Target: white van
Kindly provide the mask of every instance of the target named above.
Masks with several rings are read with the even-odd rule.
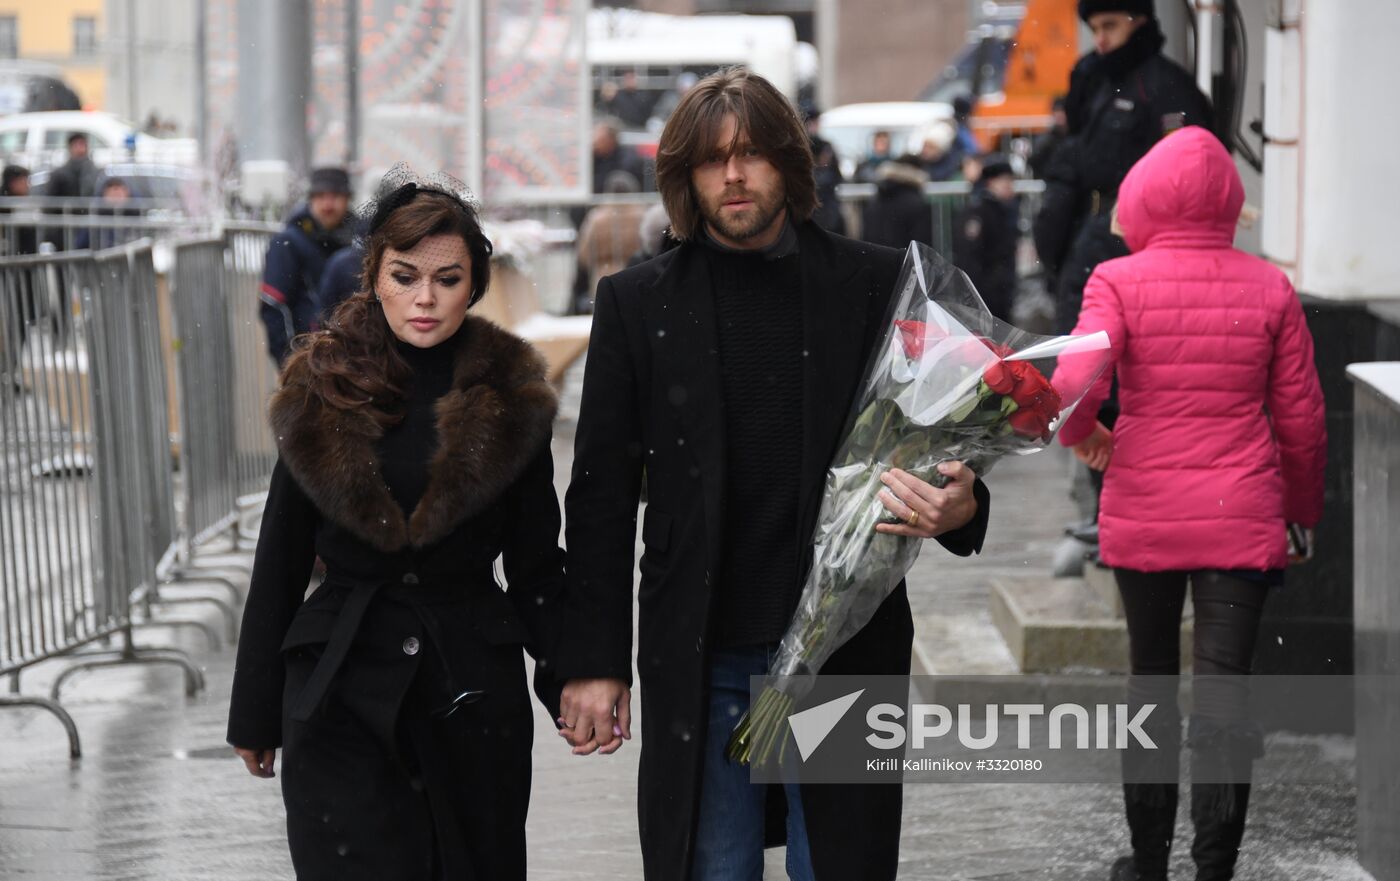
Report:
[[[199,154],[197,140],[189,138],[159,138],[139,132],[136,127],[108,113],[80,111],[53,111],[15,114],[0,118],[0,155],[6,163],[22,165],[34,171],[55,167],[66,161],[68,138],[76,132],[87,136],[93,161],[99,166],[126,161],[193,167],[198,166]],[[134,151],[128,149],[128,138],[133,139]]]
[[[819,135],[832,144],[838,156],[843,175],[848,181],[853,178],[856,167],[869,155],[874,134],[878,131],[890,132],[892,156],[918,151],[922,131],[933,122],[953,119],[952,104],[937,102],[881,102],[843,105],[823,111],[819,121]]]

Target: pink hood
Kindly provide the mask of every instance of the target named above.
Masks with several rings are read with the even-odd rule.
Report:
[[[1119,189],[1118,220],[1127,244],[1134,253],[1155,246],[1217,247],[1228,248],[1233,244],[1235,229],[1244,201],[1244,191],[1237,169],[1223,145],[1208,130],[1190,126],[1168,136],[1151,149],[1128,173]]]

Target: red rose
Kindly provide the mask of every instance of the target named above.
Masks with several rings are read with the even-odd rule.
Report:
[[[1017,434],[1031,438],[1047,438],[1050,422],[1042,411],[1036,408],[1023,408],[1015,411],[1008,418],[1009,423]]]
[[[897,328],[901,336],[902,345],[907,357],[914,360],[920,359],[923,354],[927,329],[926,322],[907,320],[900,320],[895,322]]]
[[[1017,380],[1014,370],[1014,362],[999,361],[984,370],[983,379],[994,394],[1003,395],[1010,394],[1016,386]]]
[[[1030,362],[1001,360],[984,371],[983,380],[993,393],[1010,397],[1019,407],[1007,420],[1017,433],[1027,437],[1048,437],[1050,423],[1059,415],[1062,402],[1058,393],[1038,370]],[[989,342],[988,346],[1000,355],[1005,348]]]

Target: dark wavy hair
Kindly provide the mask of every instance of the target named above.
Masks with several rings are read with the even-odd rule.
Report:
[[[713,156],[724,116],[732,113],[737,119],[736,141],[743,137],[782,174],[786,204],[793,223],[809,220],[817,205],[810,138],[793,104],[766,79],[740,66],[718,71],[699,81],[680,101],[661,134],[656,159],[656,181],[676,239],[685,240],[693,236],[703,220],[692,182],[693,169]]]
[[[417,191],[388,213],[377,214],[367,240],[359,290],[335,309],[322,330],[298,338],[295,353],[289,358],[282,376],[309,375],[309,392],[337,410],[363,409],[382,428],[398,422],[403,416],[402,399],[411,370],[399,354],[393,334],[374,290],[386,250],[409,251],[428,236],[451,234],[460,235],[471,257],[469,307],[480,301],[489,286],[493,248],[482,227],[475,208],[446,193],[425,189]]]

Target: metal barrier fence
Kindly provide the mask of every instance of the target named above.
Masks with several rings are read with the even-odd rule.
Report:
[[[248,570],[240,560],[212,564],[195,553],[221,534],[239,551],[241,514],[263,500],[275,453],[263,410],[276,376],[257,317],[256,289],[268,240],[266,227],[230,228],[223,237],[176,244],[165,280],[156,273],[156,255],[148,241],[104,252],[0,259],[0,421],[0,550],[0,676],[10,676],[10,695],[0,696],[0,705],[34,705],[54,713],[67,728],[72,756],[81,754],[76,726],[57,701],[65,680],[83,669],[130,663],[174,664],[184,669],[187,695],[203,687],[201,672],[178,649],[138,647],[133,634],[142,627],[193,626],[205,632],[211,648],[221,647],[216,632],[201,622],[160,617],[169,606],[210,602],[226,613],[231,631],[240,590],[224,573]],[[37,663],[59,657],[73,661],[55,677],[48,698],[20,694],[20,672]],[[200,583],[226,586],[233,601],[170,592]],[[168,412],[169,376],[174,376],[178,411]]]
[[[259,293],[263,264],[271,236],[270,226],[264,224],[231,224],[224,227],[226,246],[224,288],[233,354],[232,376],[238,378],[234,384],[235,450],[234,468],[239,504],[245,508],[259,508],[266,494],[268,483],[277,454],[274,442],[266,427],[266,403],[277,382],[277,367],[268,353],[265,330],[259,316]]]
[[[98,198],[0,197],[0,257],[53,251],[100,250],[135,242],[143,238],[160,239],[211,231],[213,220],[189,216],[178,199],[139,198],[115,205]]]
[[[236,376],[226,293],[226,244],[222,237],[176,244],[172,272],[171,298],[175,317],[180,413],[180,452],[184,494],[183,535],[185,555],[226,530],[236,530],[238,522],[238,488],[235,476],[236,447],[235,390],[230,378]]]

